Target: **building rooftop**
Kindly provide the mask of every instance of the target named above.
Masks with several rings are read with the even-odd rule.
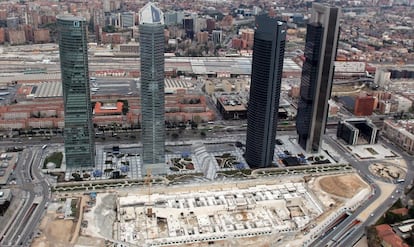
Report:
[[[123,102],[119,101],[115,103],[106,103],[96,102],[94,109],[94,114],[97,115],[120,115],[122,114]]]
[[[48,81],[52,81],[61,80],[61,74],[59,73],[49,73],[45,74],[23,74],[13,75],[2,77],[0,77],[0,84],[4,84],[14,82],[12,81],[22,82],[26,82],[31,81],[35,82]]]
[[[72,14],[65,14],[61,15],[59,15],[55,18],[62,20],[67,21],[86,21],[86,19],[84,17],[71,15]]]
[[[232,94],[218,93],[217,99],[226,111],[242,111],[247,110],[245,103],[246,100],[241,97],[240,95],[236,94]]]
[[[173,93],[177,91],[179,89],[188,89],[194,85],[189,81],[188,80],[176,79],[166,78],[164,79],[165,85],[165,92],[168,93]]]
[[[62,97],[63,94],[62,89],[62,83],[60,82],[55,81],[51,82],[43,82],[33,87],[32,93],[35,98],[41,98],[58,97]]]
[[[394,247],[408,247],[408,245],[404,243],[402,239],[398,236],[388,224],[384,224],[376,226],[377,233],[380,239],[381,239],[385,242]]]
[[[164,15],[162,11],[157,7],[156,7],[154,3],[150,2],[149,2],[140,10],[139,15],[140,24],[164,24]]]

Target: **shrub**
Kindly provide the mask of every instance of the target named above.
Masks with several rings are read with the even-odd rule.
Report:
[[[45,166],[50,162],[54,163],[56,166],[56,168],[60,168],[62,163],[63,157],[63,156],[62,152],[54,152],[44,160],[43,169],[44,169],[48,168]]]

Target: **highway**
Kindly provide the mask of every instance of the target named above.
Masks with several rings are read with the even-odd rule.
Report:
[[[6,231],[1,242],[0,241],[1,246],[28,246],[44,213],[46,204],[50,198],[50,191],[49,186],[41,174],[39,167],[41,164],[41,157],[42,151],[40,147],[33,147],[23,151],[16,167],[15,174],[17,185],[27,194],[23,206],[18,211],[16,217],[12,220],[10,225],[6,225]]]
[[[365,233],[365,227],[372,225],[396,202],[403,192],[405,187],[414,179],[414,158],[404,153],[402,154],[402,158],[406,161],[408,170],[405,180],[405,183],[397,184],[397,188],[393,192],[383,203],[372,212],[367,220],[356,225],[353,225],[356,220],[359,220],[358,216],[372,203],[381,196],[381,190],[375,183],[373,177],[367,167],[374,162],[368,161],[357,160],[341,146],[329,137],[326,137],[324,140],[333,147],[344,152],[344,157],[359,173],[364,180],[370,185],[373,190],[372,196],[359,207],[348,217],[340,223],[331,229],[326,229],[327,234],[323,234],[313,242],[310,246],[337,246],[344,247],[353,246],[356,242],[360,240]],[[390,143],[383,142],[390,149],[397,153],[401,154],[401,151]]]

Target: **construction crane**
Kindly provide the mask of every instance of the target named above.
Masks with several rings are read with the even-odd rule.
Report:
[[[147,217],[145,218],[146,230],[147,239],[149,239],[149,229],[148,218],[152,217],[151,197],[151,193],[152,177],[152,172],[151,168],[147,168],[145,180],[144,178],[144,184],[148,185],[148,202],[145,204],[147,205],[145,214],[146,212]]]
[[[148,204],[147,212],[146,212],[148,217],[151,217],[152,215],[151,198],[151,194],[152,176],[152,172],[151,168],[147,168],[146,175],[144,182],[144,184],[148,185],[148,199],[147,206]]]

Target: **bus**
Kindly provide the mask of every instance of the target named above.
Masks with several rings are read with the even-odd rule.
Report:
[[[42,148],[43,150],[47,148],[47,145],[43,145]]]

